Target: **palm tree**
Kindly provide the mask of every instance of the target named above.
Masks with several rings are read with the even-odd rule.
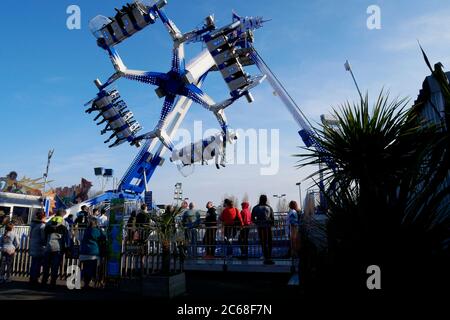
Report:
[[[325,184],[322,190],[326,196],[329,212],[328,235],[333,262],[344,267],[348,271],[358,276],[364,266],[376,264],[393,268],[394,264],[401,262],[402,267],[419,259],[431,259],[437,256],[444,257],[449,254],[450,208],[441,205],[443,198],[450,196],[450,188],[442,187],[449,174],[450,163],[449,136],[448,130],[450,122],[450,87],[448,81],[440,81],[444,92],[449,93],[446,97],[446,116],[440,124],[427,123],[421,116],[419,104],[407,109],[408,99],[395,99],[390,102],[389,95],[381,91],[370,112],[368,95],[358,104],[345,103],[340,109],[333,112],[339,123],[338,127],[326,125],[316,129],[317,141],[323,148],[322,150],[308,149],[308,153],[300,154],[300,167],[321,164],[321,172],[316,172],[313,176],[324,175]],[[332,167],[327,165],[330,161],[336,165]],[[444,78],[441,72],[438,76]]]
[[[161,215],[153,214],[151,216],[152,221],[154,222],[153,227],[156,232],[159,241],[161,245],[161,253],[162,261],[161,274],[169,274],[170,272],[171,252],[172,248],[174,251],[173,245],[177,245],[175,243],[176,231],[177,233],[176,227],[175,218],[181,214],[182,208],[177,207],[167,206],[165,210]]]

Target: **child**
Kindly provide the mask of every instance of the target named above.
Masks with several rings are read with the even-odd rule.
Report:
[[[19,248],[19,241],[17,236],[13,230],[14,228],[13,224],[9,223],[5,228],[5,232],[3,236],[0,241],[1,252],[2,258],[1,256],[0,273],[0,283],[11,282],[10,276],[11,278],[12,267],[16,250]]]

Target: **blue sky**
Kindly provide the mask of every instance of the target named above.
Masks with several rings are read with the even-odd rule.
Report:
[[[221,0],[170,0],[166,12],[184,32],[199,25],[207,15],[214,13],[218,26],[230,22],[232,9],[243,15],[260,15],[273,20],[256,33],[256,47],[312,122],[319,122],[319,116],[347,100],[357,100],[357,95],[350,78],[342,64],[349,58],[362,89],[374,97],[383,86],[396,96],[415,98],[427,72],[415,40],[420,40],[433,61],[440,61],[446,66],[450,66],[450,2],[439,0],[417,1],[377,1],[353,0],[345,1],[317,0],[313,1]],[[98,166],[113,167],[119,179],[138,150],[125,144],[115,149],[107,149],[91,116],[85,115],[83,104],[94,97],[96,90],[92,82],[97,77],[104,80],[113,70],[108,58],[88,30],[88,21],[98,14],[111,15],[123,1],[79,1],[24,0],[19,2],[9,2],[6,10],[0,10],[2,28],[0,93],[1,137],[0,176],[16,169],[20,176],[37,177],[43,174],[48,148],[56,149],[50,174],[55,186],[77,184],[82,176],[96,182],[92,168]],[[174,165],[167,162],[154,176],[150,185],[158,202],[170,202],[173,196],[173,187],[176,182],[183,182],[185,195],[202,206],[209,199],[219,201],[225,192],[240,197],[247,191],[253,203],[259,193],[278,194],[285,193],[292,199],[298,199],[298,190],[294,183],[305,178],[313,169],[295,170],[296,158],[291,157],[302,143],[297,134],[298,128],[267,83],[254,90],[256,101],[250,105],[241,100],[226,111],[233,128],[280,129],[280,170],[276,176],[261,176],[259,165],[231,166],[219,171],[212,167],[196,167],[194,174],[187,178],[181,176]],[[165,71],[169,68],[171,42],[162,24],[158,22],[117,47],[128,67],[142,70]],[[153,88],[121,79],[117,86],[139,121],[147,129],[152,129],[156,123],[162,102],[156,98]],[[217,128],[213,115],[194,105],[182,126],[192,131],[194,121],[201,120],[205,127]],[[82,11],[82,29],[69,31],[66,27],[66,8],[71,4],[79,5]],[[381,7],[382,30],[368,30],[366,26],[367,8],[372,3]],[[218,76],[212,76],[204,89],[218,101],[227,95],[226,86]],[[202,49],[194,45],[187,48],[188,57],[192,57]]]

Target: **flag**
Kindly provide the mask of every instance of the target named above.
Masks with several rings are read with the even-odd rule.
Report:
[[[347,60],[344,65],[346,70],[347,71],[351,71],[351,67],[348,61],[349,60]]]

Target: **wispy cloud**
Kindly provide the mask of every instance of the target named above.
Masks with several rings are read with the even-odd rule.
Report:
[[[450,42],[450,22],[449,18],[450,14],[450,10],[442,10],[444,11],[424,14],[413,19],[407,20],[402,20],[397,29],[389,34],[388,39],[382,46],[385,50],[397,52],[413,49],[417,47],[417,40],[427,47],[438,46],[444,46]]]
[[[51,84],[55,84],[63,82],[66,78],[64,76],[54,75],[53,76],[49,76],[44,78],[43,81],[44,83]]]

